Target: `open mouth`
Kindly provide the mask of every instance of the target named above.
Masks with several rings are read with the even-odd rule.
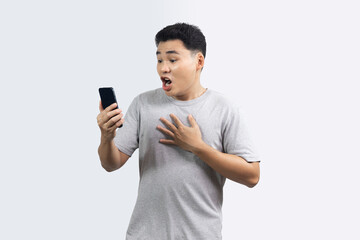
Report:
[[[167,91],[168,91],[170,90],[172,85],[172,81],[168,78],[164,77],[161,77],[161,79],[163,83],[163,89]]]

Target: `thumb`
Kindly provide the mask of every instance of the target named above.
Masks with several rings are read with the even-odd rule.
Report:
[[[190,113],[188,117],[191,127],[196,127],[197,125],[197,123],[191,114]]]
[[[104,111],[104,108],[103,108],[101,100],[100,99],[99,108],[100,112]]]

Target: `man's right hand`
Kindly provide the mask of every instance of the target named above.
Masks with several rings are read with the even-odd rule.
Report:
[[[103,109],[102,105],[100,100],[99,108],[100,112],[97,117],[97,119],[98,125],[101,131],[101,138],[106,141],[112,141],[115,137],[116,133],[116,129],[124,123],[123,115],[121,109],[116,108],[117,104],[115,103],[109,106],[105,109]]]

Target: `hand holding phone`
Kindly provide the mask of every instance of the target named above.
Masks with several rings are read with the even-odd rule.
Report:
[[[112,87],[102,87],[104,88],[99,88],[99,92],[101,100],[101,102],[103,109],[105,109],[112,104],[117,102],[116,98],[115,93]],[[120,128],[124,125],[122,125],[118,127]],[[116,106],[116,110],[118,107],[119,106]]]

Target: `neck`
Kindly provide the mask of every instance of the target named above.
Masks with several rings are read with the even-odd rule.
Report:
[[[205,93],[207,89],[208,88],[204,88],[200,83],[196,86],[193,86],[185,93],[181,95],[173,96],[172,97],[177,100],[183,101],[187,101],[195,99],[199,97]]]

